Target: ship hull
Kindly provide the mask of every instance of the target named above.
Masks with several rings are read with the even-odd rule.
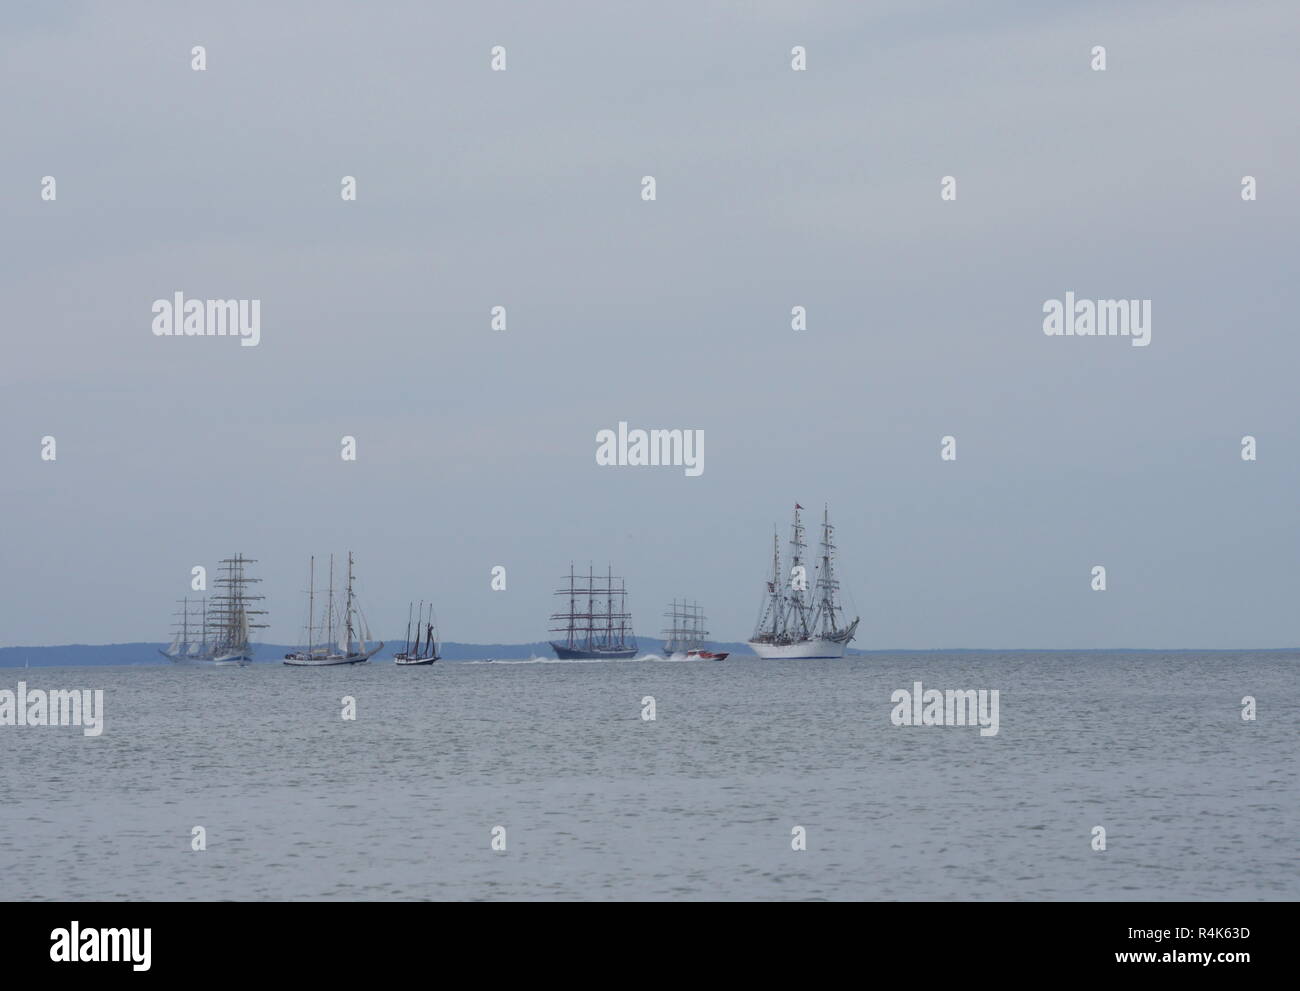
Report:
[[[171,655],[164,651],[158,651],[174,663],[183,666],[200,666],[204,667],[223,666],[246,666],[251,663],[251,653],[225,654],[217,657],[196,655]]]
[[[401,666],[424,666],[433,664],[439,659],[438,657],[410,658],[394,656],[394,664]]]
[[[382,643],[366,653],[342,655],[328,655],[320,657],[311,657],[300,655],[286,655],[283,664],[290,666],[317,667],[353,665],[366,662],[383,647]]]
[[[757,656],[766,659],[806,659],[841,658],[845,656],[846,643],[822,638],[813,638],[789,644],[775,644],[750,640],[748,644]]]
[[[590,649],[570,648],[564,645],[551,642],[551,646],[560,660],[607,660],[630,659],[636,655],[638,648],[634,647],[599,649]]]

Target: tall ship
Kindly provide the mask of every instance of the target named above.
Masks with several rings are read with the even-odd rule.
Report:
[[[568,599],[568,610],[552,614],[550,631],[563,634],[564,638],[549,642],[559,659],[630,659],[636,655],[639,648],[632,630],[631,616],[626,607],[626,591],[623,579],[613,576],[611,567],[604,579],[597,579],[590,567],[588,576],[577,575],[572,564],[566,586],[556,590],[554,594]]]
[[[768,583],[755,633],[747,643],[760,658],[839,658],[844,656],[847,646],[854,638],[860,617],[846,623],[839,601],[839,581],[834,577],[833,563],[835,546],[828,511],[824,511],[816,575],[810,595],[807,580],[806,547],[800,513],[803,507],[796,503],[792,529],[790,570],[783,570],[779,538],[774,535],[772,576]]]
[[[186,598],[177,602],[183,608],[172,615],[178,617],[174,625],[173,634],[170,644],[164,649],[160,649],[159,653],[176,663],[183,663],[190,659],[207,653],[206,622],[206,598],[195,601]]]
[[[353,555],[349,552],[345,595],[341,606],[335,599],[334,584],[334,558],[330,557],[328,586],[321,605],[317,622],[317,595],[314,582],[314,555],[309,566],[308,610],[303,644],[295,651],[285,655],[284,664],[292,666],[325,666],[348,665],[366,662],[384,646],[382,641],[370,648],[370,634],[367,623],[354,593]]]
[[[664,647],[665,656],[673,658],[712,660],[722,660],[729,656],[727,652],[712,652],[703,648],[710,635],[705,628],[706,618],[699,603],[674,599],[669,609],[664,615],[671,625],[660,633],[665,640]]]
[[[220,561],[214,594],[195,603],[184,598],[171,643],[161,653],[174,663],[223,666],[231,665],[244,666],[251,663],[253,651],[250,636],[250,630],[266,628],[266,624],[256,621],[256,617],[266,615],[263,610],[253,608],[253,604],[265,597],[249,593],[248,587],[262,580],[248,576],[246,566],[257,562],[237,554],[231,558]]]
[[[408,623],[405,648],[394,655],[394,663],[401,666],[422,665],[429,665],[439,660],[436,625],[434,620],[432,603],[428,605],[426,618],[425,603],[421,602],[417,611],[413,602],[408,607]],[[411,640],[413,612],[415,640]]]

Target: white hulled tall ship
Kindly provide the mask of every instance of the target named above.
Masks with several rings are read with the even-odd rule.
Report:
[[[795,504],[791,544],[792,559],[789,572],[783,571],[778,537],[774,535],[773,572],[768,584],[761,613],[754,635],[748,642],[758,656],[764,658],[843,658],[848,644],[854,638],[860,618],[845,623],[842,609],[838,602],[839,584],[833,573],[833,529],[826,510],[822,524],[821,551],[811,598],[807,594],[804,529],[800,516],[801,505]]]
[[[710,635],[705,628],[706,617],[702,614],[702,607],[697,603],[674,599],[664,617],[670,621],[670,626],[662,631],[665,656],[684,659],[723,660],[729,655],[725,652],[711,652],[703,648]]]
[[[284,664],[294,666],[330,666],[354,664],[365,662],[383,647],[382,641],[372,648],[367,645],[370,635],[367,623],[354,594],[353,556],[349,551],[346,592],[342,609],[335,601],[333,582],[333,554],[330,558],[328,590],[321,607],[319,625],[316,620],[316,595],[314,583],[314,556],[309,567],[308,612],[303,643],[298,650],[285,655]]]
[[[636,655],[639,648],[632,630],[631,617],[626,607],[626,592],[622,578],[615,578],[610,568],[605,579],[596,579],[589,566],[589,575],[585,577],[576,574],[571,563],[567,587],[556,589],[555,595],[568,598],[568,611],[552,614],[551,619],[555,624],[549,631],[566,634],[563,640],[551,641],[551,645],[559,659],[630,659]]]
[[[158,653],[177,663],[182,663],[188,658],[207,653],[206,630],[206,599],[200,599],[191,607],[191,599],[186,598],[177,602],[182,606],[182,610],[172,614],[179,617],[174,625],[172,640],[169,645]]]
[[[262,600],[264,596],[248,594],[247,586],[261,581],[246,575],[245,566],[257,562],[237,554],[232,558],[222,560],[214,584],[217,590],[210,598],[201,600],[192,608],[188,599],[182,600],[182,610],[175,615],[180,617],[171,644],[160,652],[174,663],[223,666],[230,665],[246,666],[252,660],[251,629],[263,629],[267,625],[249,618],[265,615],[265,611],[251,608],[252,603]]]

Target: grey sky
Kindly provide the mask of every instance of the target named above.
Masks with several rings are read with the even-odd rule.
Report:
[[[1170,4],[499,4],[16,4],[0,38],[7,85],[0,96],[4,359],[0,364],[0,645],[162,639],[191,567],[240,551],[259,559],[276,643],[297,637],[309,555],[354,550],[371,625],[399,630],[410,598],[434,598],[448,639],[511,642],[544,638],[554,584],[571,559],[626,575],[638,634],[654,634],[672,596],[699,597],[722,640],[750,634],[777,522],[784,536],[792,503],[833,510],[846,587],[864,618],[855,647],[1282,646],[1298,643],[1296,249],[1300,11],[1294,3]],[[262,300],[262,344],[152,336],[150,304],[174,293]],[[1041,305],[1065,294],[1153,299],[1153,343],[1044,337]],[[705,473],[596,466],[594,433],[618,423],[705,430]],[[1240,461],[1242,434],[1259,437],[1259,461]],[[509,71],[489,72],[489,49],[507,46]],[[489,331],[488,311],[508,306],[509,330]],[[807,46],[809,71],[790,71],[790,47]],[[358,202],[339,200],[341,176],[357,176]],[[359,461],[339,460],[342,435],[357,436]],[[1089,590],[1092,565],[1107,566],[1109,591]],[[942,435],[957,436],[958,461],[939,461]],[[939,201],[942,175],[958,178],[958,201]],[[58,438],[58,462],[38,459],[44,434]],[[1240,200],[1241,176],[1258,178],[1258,202]],[[508,591],[488,589],[495,564],[508,567]],[[789,329],[794,304],[808,307],[809,330]],[[1088,69],[1095,44],[1107,46],[1108,71]],[[190,71],[194,44],[207,46],[208,71]],[[43,175],[58,179],[57,202],[39,200]],[[645,174],[657,177],[657,202],[639,198]]]

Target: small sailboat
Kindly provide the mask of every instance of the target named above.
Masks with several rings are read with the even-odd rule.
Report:
[[[298,650],[285,655],[284,664],[292,666],[325,666],[348,665],[366,662],[385,645],[382,641],[372,648],[367,645],[370,635],[367,623],[354,594],[353,556],[349,551],[347,582],[344,605],[340,611],[335,603],[333,584],[333,558],[331,554],[329,585],[319,627],[315,622],[314,556],[309,567],[308,612],[304,643]]]
[[[425,617],[425,603],[421,602],[415,614],[415,640],[413,645],[411,639],[413,602],[408,608],[408,623],[405,649],[394,655],[394,663],[400,665],[429,665],[439,660],[436,627],[434,620],[432,603],[428,606],[427,621]],[[422,635],[424,639],[421,644]]]

